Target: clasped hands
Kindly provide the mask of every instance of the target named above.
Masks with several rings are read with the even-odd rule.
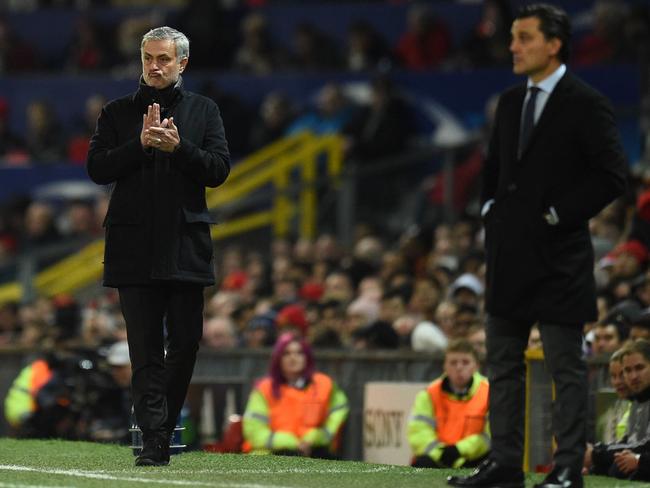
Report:
[[[148,106],[146,114],[143,114],[143,125],[140,137],[141,144],[145,149],[152,148],[167,152],[172,152],[177,148],[180,143],[180,138],[178,130],[173,121],[173,117],[166,118],[160,121],[160,105],[156,103]]]

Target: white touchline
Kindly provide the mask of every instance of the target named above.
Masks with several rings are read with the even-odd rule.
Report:
[[[8,483],[0,482],[0,488],[73,488],[75,487],[61,486],[62,485],[54,486],[40,485],[24,484]]]
[[[96,479],[102,479],[112,481],[123,481],[185,486],[201,486],[221,488],[291,488],[286,486],[249,483],[234,483],[230,482],[217,484],[197,481],[169,480],[149,478],[142,478],[126,476],[116,476],[89,471],[56,469],[48,468],[38,468],[26,466],[12,465],[0,465],[0,470],[45,473]]]

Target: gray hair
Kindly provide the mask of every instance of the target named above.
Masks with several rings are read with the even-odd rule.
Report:
[[[167,26],[153,28],[143,36],[141,44],[141,52],[143,51],[145,42],[153,40],[170,40],[174,41],[176,50],[176,56],[180,59],[189,58],[189,40],[185,34],[177,30]]]

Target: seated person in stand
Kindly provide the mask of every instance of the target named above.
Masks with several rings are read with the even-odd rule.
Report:
[[[414,457],[412,465],[416,467],[447,468],[458,468],[478,465],[488,453],[490,446],[489,430],[487,421],[489,384],[486,378],[479,373],[479,356],[467,339],[456,339],[451,342],[445,352],[443,371],[443,375],[431,383],[427,389],[419,393],[416,397],[408,427],[408,438]]]
[[[268,376],[259,381],[251,393],[243,417],[244,452],[259,454],[275,454],[327,458],[335,457],[339,430],[349,414],[347,397],[328,376],[315,370],[313,354],[310,346],[296,333],[284,333],[278,339],[273,350]]]
[[[606,444],[597,443],[585,453],[585,464],[591,466],[591,472],[595,474],[639,481],[650,481],[650,342],[640,339],[624,346],[620,352],[625,381],[630,391],[632,403],[630,410],[625,437],[618,442]]]

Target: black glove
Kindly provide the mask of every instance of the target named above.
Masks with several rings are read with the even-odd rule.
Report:
[[[449,467],[453,467],[453,465],[457,459],[461,457],[460,453],[455,445],[448,445],[443,448],[442,454],[439,461],[443,465]]]

